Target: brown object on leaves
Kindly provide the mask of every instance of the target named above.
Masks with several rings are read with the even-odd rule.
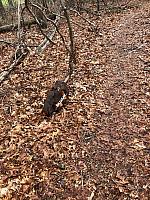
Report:
[[[68,96],[69,92],[67,84],[63,81],[56,81],[56,82],[52,88],[48,93],[48,95],[44,103],[44,104],[43,112],[48,116],[52,116],[53,112],[57,111],[58,107],[57,105],[61,100],[62,97],[63,99],[63,95],[66,95],[66,97]]]

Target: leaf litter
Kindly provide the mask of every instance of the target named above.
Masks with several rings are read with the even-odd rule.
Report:
[[[139,57],[147,61],[149,58],[150,44],[149,46],[150,25],[148,22],[150,14],[150,3],[144,0],[140,7],[127,9],[126,11],[118,13],[108,14],[93,20],[100,29],[102,34],[101,36],[95,36],[95,34],[87,31],[89,25],[85,25],[84,31],[74,25],[77,50],[77,65],[71,82],[70,80],[70,95],[68,103],[62,110],[51,118],[45,118],[41,113],[41,111],[46,93],[55,81],[64,77],[67,69],[67,58],[62,45],[58,36],[54,39],[57,46],[53,46],[49,48],[40,56],[32,55],[28,57],[23,65],[19,65],[9,78],[2,83],[0,93],[0,127],[1,136],[0,139],[0,199],[71,199],[82,200],[86,199],[90,200],[99,199],[139,199],[148,200],[150,196],[150,119],[150,101],[149,97],[150,89],[150,80],[149,71],[144,70],[146,66]],[[5,68],[9,59],[9,54],[12,50],[12,48],[7,47],[3,54],[1,62],[1,71]],[[73,20],[83,23],[83,20],[74,15]],[[14,36],[6,33],[1,36],[5,38],[9,37],[13,39]],[[41,39],[37,33],[33,38],[40,41]],[[63,35],[67,34],[63,25],[62,31]]]

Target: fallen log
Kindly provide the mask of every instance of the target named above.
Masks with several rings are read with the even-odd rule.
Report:
[[[0,33],[10,32],[18,29],[18,24],[11,24],[9,25],[5,25],[0,27]],[[28,20],[30,21],[25,21],[24,24],[24,26],[29,26],[30,27],[32,25],[36,24],[36,21],[34,20]]]

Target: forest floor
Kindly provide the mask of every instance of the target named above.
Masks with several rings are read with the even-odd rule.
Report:
[[[55,81],[64,78],[67,70],[67,59],[62,42],[57,34],[54,40],[56,45],[50,46],[40,55],[31,55],[25,60],[23,65],[18,66],[1,85],[0,94],[0,199],[7,200],[27,199],[34,200],[38,199],[49,200],[116,200],[131,199],[150,200],[150,73],[148,63],[150,66],[150,2],[142,1],[138,6],[129,8],[120,12],[103,14],[99,17],[91,16],[87,18],[99,27],[99,35],[89,31],[89,25],[84,20],[77,16],[73,16],[73,20],[84,28],[74,25],[74,29],[77,52],[77,64],[72,78],[69,82],[70,91],[69,100],[66,106],[51,118],[46,118],[41,112],[46,93]],[[10,55],[15,50],[8,45],[0,52],[1,72],[8,66]],[[28,32],[28,42],[33,43],[42,41],[42,37],[38,35],[37,30],[33,27]],[[0,34],[1,39],[15,40],[15,33]],[[61,33],[67,37],[66,25],[62,21],[61,28]],[[82,16],[88,17],[87,13]]]

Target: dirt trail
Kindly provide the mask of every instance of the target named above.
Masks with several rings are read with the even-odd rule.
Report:
[[[95,64],[92,68],[89,65],[91,76],[91,82],[94,82],[96,87],[95,92],[92,88],[89,95],[93,94],[93,99],[99,104],[93,109],[89,106],[89,110],[91,108],[90,125],[93,126],[93,132],[83,126],[86,130],[84,135],[82,131],[83,138],[95,138],[92,139],[82,146],[83,150],[87,154],[84,159],[84,162],[88,169],[84,174],[88,174],[95,190],[95,199],[149,199],[150,194],[149,191],[149,152],[150,114],[150,80],[149,71],[144,71],[145,67],[144,63],[139,59],[150,61],[149,51],[150,53],[150,31],[149,15],[150,16],[149,4],[139,9],[131,11],[121,15],[115,15],[105,24],[103,33],[104,37],[102,42],[104,45],[102,49],[96,47],[97,40],[89,49],[96,49],[93,56],[99,63]],[[89,84],[89,79],[87,81]]]

